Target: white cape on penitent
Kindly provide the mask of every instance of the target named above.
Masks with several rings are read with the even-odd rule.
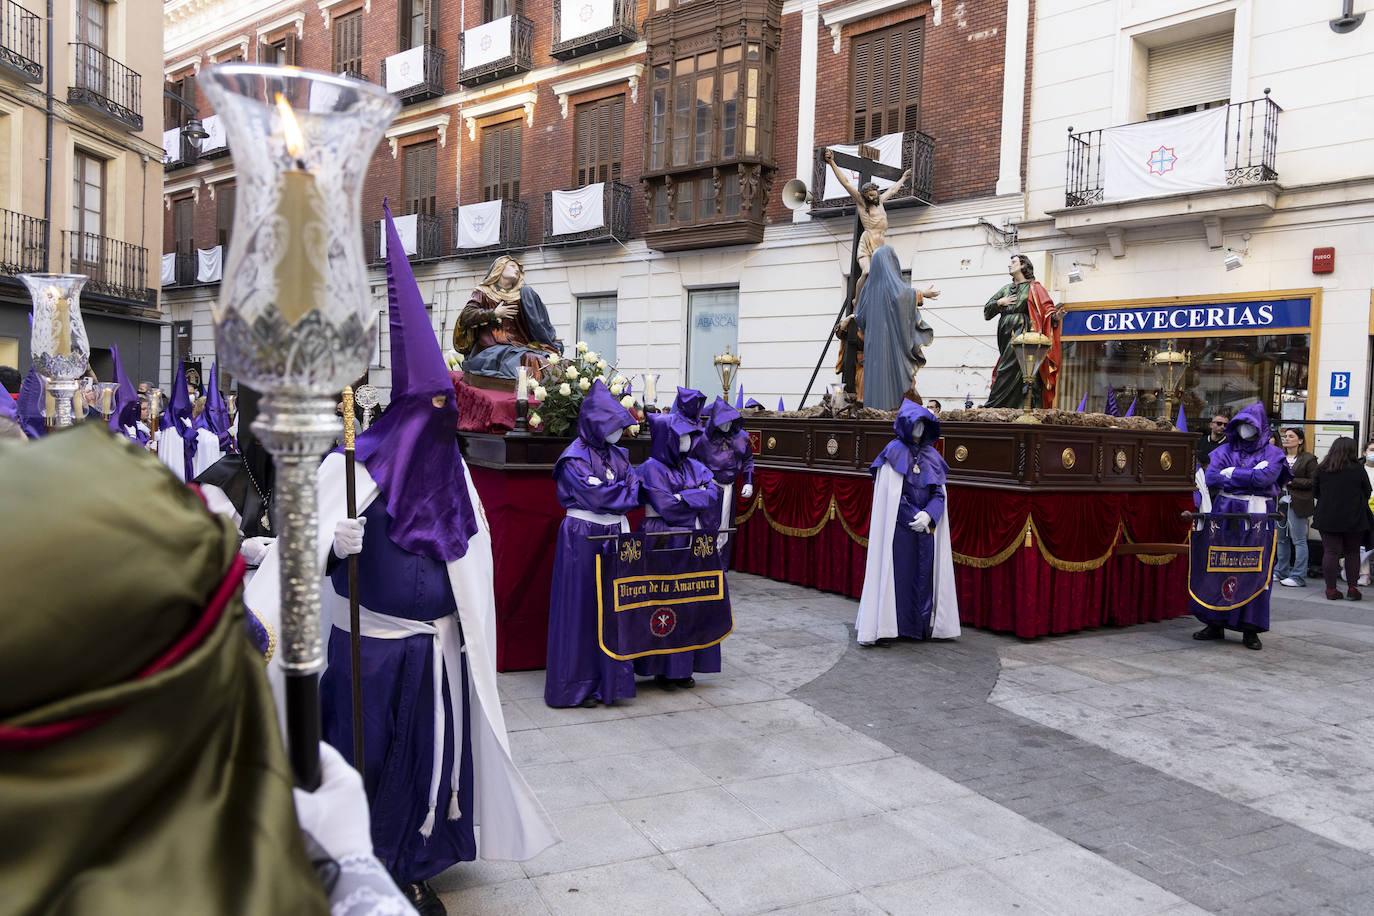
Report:
[[[447,564],[449,582],[458,610],[468,659],[474,781],[474,818],[479,827],[479,854],[482,859],[526,860],[559,841],[556,828],[511,758],[496,679],[493,564],[490,528],[470,475],[465,475],[470,499],[478,526],[463,557]],[[317,557],[322,583],[321,633],[328,635],[340,604],[344,620],[348,615],[348,601],[338,596],[323,575],[335,528],[346,514],[344,457],[338,452],[327,456],[318,473],[319,515]],[[245,604],[280,635],[279,554],[274,544],[245,592]],[[358,515],[362,513],[380,492],[362,462],[355,465]],[[267,670],[284,728],[283,676],[279,656],[274,656]]]
[[[899,635],[897,623],[893,549],[892,545],[904,477],[885,462],[879,469],[875,481],[870,523],[864,585],[856,621],[857,640],[861,644],[871,644],[879,638],[895,638]],[[948,521],[951,509],[949,493],[946,487],[944,509],[934,531],[932,638],[942,639],[959,637],[961,631]]]

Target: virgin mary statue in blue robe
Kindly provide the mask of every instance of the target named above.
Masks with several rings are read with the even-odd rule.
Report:
[[[921,319],[919,309],[921,299],[917,291],[904,281],[895,251],[891,246],[884,245],[875,252],[855,310],[855,318],[864,336],[863,400],[865,406],[881,410],[897,409],[908,389],[912,386],[914,373],[927,362],[921,347],[930,344],[934,336],[933,330]]]
[[[577,438],[561,453],[554,470],[558,500],[568,512],[559,527],[550,599],[545,698],[550,707],[594,706],[597,700],[605,704],[636,695],[632,663],[613,659],[601,649],[598,626],[596,567],[596,555],[615,556],[616,541],[588,541],[591,536],[617,534],[630,531],[626,514],[640,506],[638,474],[630,462],[626,449],[615,444],[625,428],[637,422],[599,380],[594,381],[580,407]]]
[[[894,424],[896,435],[870,467],[875,476],[865,577],[856,624],[857,638],[861,646],[900,636],[917,639],[958,637],[960,626],[948,522],[948,499],[945,487],[947,464],[935,447],[940,435],[939,420],[927,409],[909,400],[903,401]]]

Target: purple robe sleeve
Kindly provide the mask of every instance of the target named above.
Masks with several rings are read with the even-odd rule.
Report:
[[[684,499],[680,500],[675,498],[680,488],[675,485],[676,481],[660,466],[647,463],[639,468],[641,483],[641,491],[646,504],[653,508],[667,523],[676,527],[692,528],[698,512]]]
[[[742,439],[743,448],[741,449],[742,457],[739,474],[743,484],[752,486],[754,470],[754,460],[747,432],[741,431],[739,435]]]
[[[579,457],[570,457],[560,462],[555,472],[557,497],[564,508],[577,508],[602,514],[623,515],[639,507],[638,483],[632,469],[628,467],[616,474],[616,480],[606,480],[604,469],[599,475],[589,462]],[[598,486],[587,483],[588,477],[595,477],[603,481]]]

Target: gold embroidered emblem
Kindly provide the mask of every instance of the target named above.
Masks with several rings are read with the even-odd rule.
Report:
[[[1163,451],[1160,456],[1159,461],[1161,468],[1165,471],[1171,470],[1172,465],[1172,459],[1170,453],[1167,451]]]
[[[1061,454],[1061,464],[1064,469],[1072,469],[1076,463],[1076,454],[1072,448],[1065,448]]]
[[[956,461],[962,462],[966,460],[968,456],[968,450],[966,446],[961,444],[962,445],[957,446],[954,452],[954,457]]]

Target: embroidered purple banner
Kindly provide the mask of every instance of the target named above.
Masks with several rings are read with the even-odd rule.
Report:
[[[601,649],[619,660],[705,648],[723,641],[733,629],[731,606],[714,533],[693,534],[687,547],[656,546],[678,538],[647,538],[638,533],[619,536],[614,557],[597,555],[598,621]]]
[[[1195,614],[1207,616],[1206,611],[1229,611],[1246,604],[1269,588],[1276,540],[1275,524],[1263,516],[1228,519],[1204,517],[1195,523],[1190,535],[1189,592]]]

